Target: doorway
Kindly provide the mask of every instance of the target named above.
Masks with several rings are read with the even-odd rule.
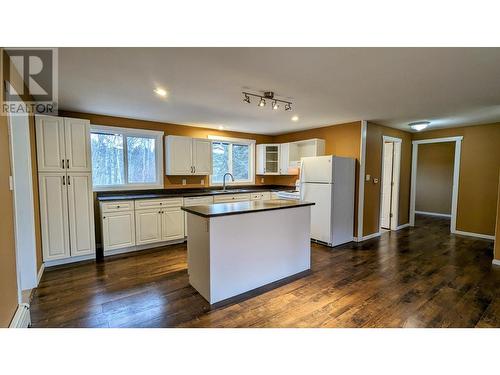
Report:
[[[458,198],[459,173],[460,169],[460,161],[462,136],[458,136],[456,137],[438,138],[413,141],[411,179],[410,210],[410,226],[415,226],[415,214],[418,213],[416,209],[417,181],[419,177],[417,172],[418,170],[419,145],[435,143],[445,143],[454,142],[453,168],[452,177],[451,205],[450,222],[450,233],[458,233],[456,229],[457,210]]]
[[[382,149],[382,160],[380,212],[380,230],[396,230],[398,226],[399,194],[400,168],[402,139],[393,137],[383,136]]]

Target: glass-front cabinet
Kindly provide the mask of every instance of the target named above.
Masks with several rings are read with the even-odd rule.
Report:
[[[261,144],[257,146],[257,174],[264,175],[276,175],[280,174],[280,144]]]

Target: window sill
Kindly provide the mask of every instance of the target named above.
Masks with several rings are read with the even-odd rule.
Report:
[[[164,189],[164,184],[137,184],[131,185],[133,184],[130,184],[126,185],[105,186],[101,186],[93,187],[93,192],[104,192],[113,191],[134,190],[147,190]]]

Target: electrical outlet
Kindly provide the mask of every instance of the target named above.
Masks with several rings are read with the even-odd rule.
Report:
[[[201,185],[205,185],[205,180],[203,179],[201,179],[200,183]]]
[[[186,179],[182,179],[182,185],[186,185],[187,184]]]
[[[261,181],[261,183],[264,183],[264,178],[262,176]]]
[[[371,175],[367,174],[365,180],[367,182],[369,182],[371,179]]]

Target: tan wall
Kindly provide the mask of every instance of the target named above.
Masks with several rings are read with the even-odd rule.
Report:
[[[497,206],[496,227],[495,236],[494,251],[494,259],[500,261],[500,181],[499,184],[497,199]]]
[[[398,219],[398,225],[409,223],[409,204],[411,172],[411,150],[412,146],[410,133],[368,122],[367,128],[365,173],[380,181],[376,184],[371,181],[365,182],[364,195],[363,236],[379,232],[380,226],[380,207],[381,189],[382,157],[383,135],[402,139],[400,173],[400,189]]]
[[[355,204],[354,213],[355,217],[354,230],[354,234],[356,234],[357,228],[358,185],[360,148],[361,130],[361,121],[351,123],[335,125],[297,132],[280,135],[274,137],[272,142],[283,143],[314,138],[325,139],[325,154],[329,155],[331,154],[344,157],[356,158]],[[275,176],[275,183],[286,185],[293,185],[298,176]]]
[[[500,123],[479,125],[422,132],[413,134],[414,140],[459,136],[463,136],[462,146],[457,214],[457,230],[488,235],[494,235],[495,227],[500,159]]]
[[[7,117],[2,115],[0,118],[0,218],[0,327],[8,327],[15,312],[18,304],[15,250],[13,212],[13,197],[9,185],[9,177],[11,174],[9,138]],[[0,103],[3,103],[4,95],[4,56],[3,49],[0,49]]]
[[[447,142],[445,143],[440,143],[422,144],[418,146],[417,176],[416,187],[416,196],[415,207],[416,211],[430,212],[444,214],[451,214],[451,207],[452,197],[455,142]]]

